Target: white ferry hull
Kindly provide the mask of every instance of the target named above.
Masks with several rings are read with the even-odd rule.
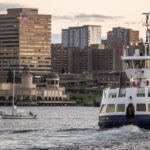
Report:
[[[108,128],[119,127],[125,125],[135,125],[141,128],[150,129],[150,115],[140,114],[142,115],[135,115],[133,119],[126,119],[126,115],[117,115],[99,116],[99,124],[98,122],[99,127],[103,129],[104,128]]]

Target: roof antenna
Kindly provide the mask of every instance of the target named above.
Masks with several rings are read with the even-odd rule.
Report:
[[[149,38],[150,34],[149,36],[150,31],[149,26],[150,26],[149,21],[149,17],[150,13],[144,13],[142,14],[146,16],[146,25],[145,23],[146,29],[146,36],[145,49],[145,55],[146,57],[148,53],[149,55],[149,43],[150,45],[149,41],[150,42]]]

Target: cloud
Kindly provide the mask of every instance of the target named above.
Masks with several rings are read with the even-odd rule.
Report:
[[[69,16],[65,15],[67,16],[62,15],[64,16],[54,15],[53,18],[59,20],[59,19],[62,20],[70,20],[77,19],[75,20],[85,21],[90,19],[95,20],[101,20],[101,21],[113,19],[119,19],[124,17],[120,16],[109,16],[98,14],[86,14],[82,13],[77,15],[71,16]]]
[[[0,12],[6,11],[8,8],[23,8],[25,6],[15,3],[1,3],[0,1]]]
[[[124,24],[133,25],[137,24],[141,24],[141,22],[124,22]]]
[[[76,15],[75,18],[79,19],[77,18],[82,19],[87,19],[91,18],[100,19],[114,19],[123,18],[118,16],[119,17],[109,16],[108,16],[97,14],[89,14],[91,15],[87,14],[81,13],[83,14]]]
[[[73,18],[73,16],[51,16],[55,19],[62,19],[69,20]]]

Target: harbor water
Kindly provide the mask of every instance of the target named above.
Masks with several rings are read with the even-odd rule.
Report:
[[[31,111],[37,114],[37,119],[25,120],[10,120],[0,119],[0,150],[104,150],[110,150],[108,149],[115,150],[137,150],[150,149],[150,131],[148,130],[141,129],[135,126],[123,126],[123,127],[104,130],[99,129],[98,125],[98,121],[99,107],[22,107],[20,108],[26,111]],[[9,107],[0,107],[0,111],[8,111],[12,109]]]

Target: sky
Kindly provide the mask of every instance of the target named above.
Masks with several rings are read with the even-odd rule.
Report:
[[[39,14],[48,14],[52,15],[52,43],[60,43],[61,41],[61,33],[62,29],[66,29],[66,28],[74,26],[91,25],[101,25],[102,27],[102,38],[106,38],[107,32],[112,30],[113,27],[122,27],[129,28],[135,30],[139,30],[140,32],[140,37],[145,39],[145,29],[144,25],[145,21],[145,17],[141,14],[145,12],[150,12],[150,0],[0,0],[0,14],[2,14],[6,13],[7,8],[38,8],[39,10]]]

